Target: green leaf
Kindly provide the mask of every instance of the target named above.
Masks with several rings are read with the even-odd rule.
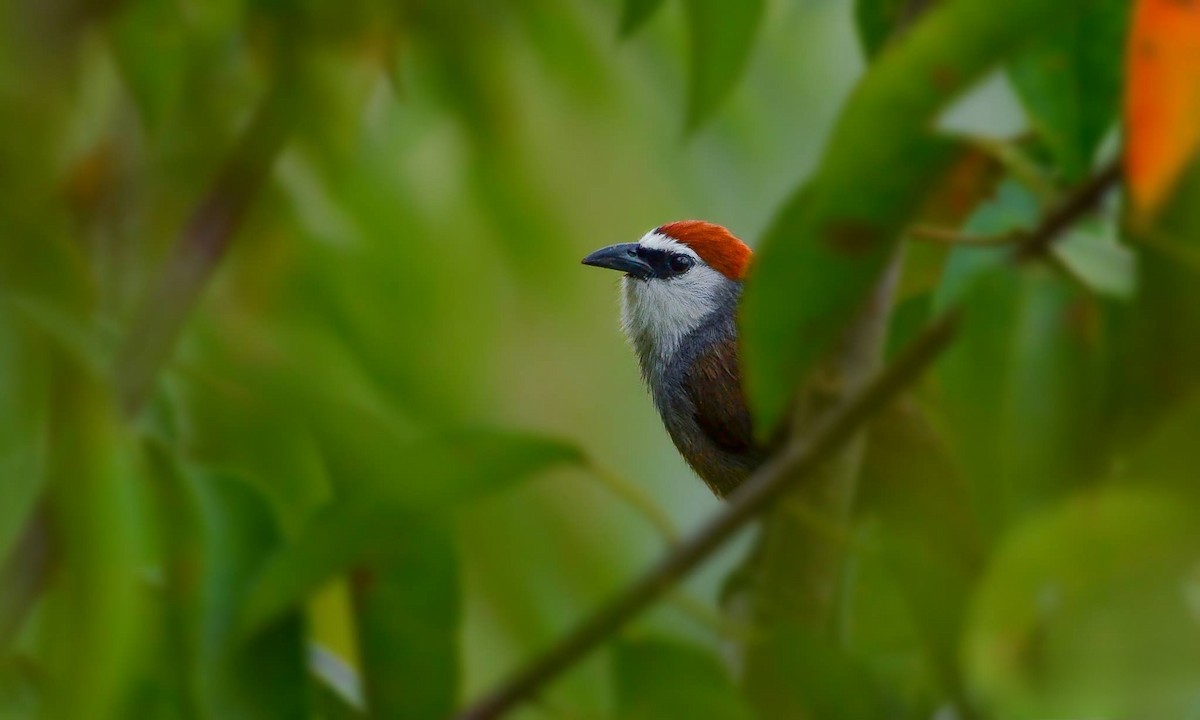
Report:
[[[153,132],[158,131],[178,108],[179,102],[184,96],[188,43],[187,23],[179,6],[167,0],[140,0],[122,4],[120,12],[111,25],[112,46],[116,61],[142,116],[143,123]]]
[[[314,703],[315,714],[323,720],[363,720],[366,716],[361,677],[357,670],[338,654],[315,641],[310,643],[309,666],[313,679]],[[318,634],[320,629],[314,629]]]
[[[1116,471],[1119,478],[1125,482],[1144,483],[1153,482],[1167,485],[1177,492],[1193,494],[1200,491],[1195,482],[1196,450],[1196,428],[1200,428],[1200,398],[1193,392],[1177,407],[1147,430],[1145,437],[1138,438],[1122,456],[1122,460]]]
[[[255,488],[236,477],[178,467],[168,448],[152,444],[149,455],[156,472],[160,526],[164,549],[168,606],[175,637],[179,638],[180,670],[185,675],[181,686],[191,689],[186,701],[199,718],[305,718],[309,717],[306,658],[302,621],[298,613],[287,614],[249,638],[236,635],[236,622],[250,584],[266,557],[280,543],[280,534],[269,507]]]
[[[347,424],[343,415],[318,420],[317,436],[330,474],[352,492],[410,513],[442,512],[485,494],[499,491],[538,472],[557,466],[582,464],[584,457],[577,447],[560,439],[502,430],[467,430],[419,440],[405,442],[385,425],[357,416],[363,423]]]
[[[47,506],[57,581],[48,592],[41,610],[40,625],[44,632],[40,657],[46,664],[45,716],[62,720],[104,720],[117,717],[129,688],[130,673],[140,639],[141,596],[137,591],[140,516],[135,492],[139,471],[129,437],[117,418],[114,400],[101,381],[67,352],[60,350],[51,356],[52,380],[49,402],[49,445],[47,451]]]
[[[752,50],[753,42],[765,8],[765,0],[740,0],[734,3],[721,0],[684,0],[690,38],[690,63],[689,94],[686,127],[689,132],[698,129],[731,91],[741,75]]]
[[[1119,242],[1114,233],[1112,225],[1106,224],[1094,228],[1076,227],[1052,246],[1052,253],[1071,274],[1096,293],[1128,301],[1135,295],[1137,282],[1136,257],[1130,249]]]
[[[0,718],[29,718],[38,717],[39,696],[37,669],[19,661],[2,661],[0,665]]]
[[[963,299],[968,313],[958,340],[935,369],[943,393],[950,437],[965,470],[988,535],[993,536],[1025,513],[1068,490],[1106,457],[1094,440],[1101,427],[1104,389],[1100,363],[1106,349],[1095,298],[1045,269],[1017,274],[1003,267],[979,276]]]
[[[1110,489],[1079,496],[1021,526],[1008,537],[979,586],[969,619],[963,656],[975,693],[989,707],[989,716],[1022,719],[1058,717],[1142,717],[1181,718],[1194,716],[1196,679],[1200,669],[1200,589],[1195,572],[1200,531],[1195,505],[1186,498],[1144,488]]]
[[[1013,268],[1008,248],[956,247],[952,252],[933,302],[938,310],[958,303],[966,308],[965,324],[955,344],[938,363],[935,375],[944,394],[941,404],[946,422],[946,434],[968,481],[985,535],[991,540],[1024,513],[1063,493],[1107,460],[1103,446],[1094,440],[1104,432],[1105,413],[1101,411],[1110,391],[1102,373],[1112,341],[1105,327],[1104,307],[1095,296],[1045,267]],[[1038,204],[1028,191],[1011,181],[1003,183],[995,200],[979,209],[965,227],[970,234],[995,235],[1029,228],[1039,216]]]
[[[310,520],[292,544],[276,553],[263,570],[245,607],[244,626],[252,631],[293,607],[331,578],[375,557],[372,552],[401,543],[431,515],[448,511],[456,505],[483,493],[500,489],[543,470],[562,465],[579,463],[582,457],[575,447],[553,440],[505,432],[479,432],[388,447],[385,454],[375,443],[389,441],[385,435],[370,437],[359,427],[345,427],[341,446],[327,445],[330,473],[356,482]]]
[[[1032,122],[1046,142],[1068,181],[1077,181],[1086,175],[1098,146],[1114,122],[1121,96],[1124,54],[1113,49],[1123,47],[1127,30],[1130,2],[1126,0],[1094,0],[1087,3],[1073,5],[1028,47],[1009,63],[1008,72]]]
[[[856,564],[852,604],[865,618],[857,624],[885,623],[890,626],[903,625],[891,617],[877,618],[874,609],[885,602],[878,596],[899,595],[916,630],[916,642],[908,642],[908,649],[919,648],[939,685],[940,695],[962,700],[965,695],[958,659],[962,625],[971,589],[983,565],[984,555],[976,515],[966,483],[945,442],[922,409],[907,401],[889,409],[872,423],[861,475],[860,516],[878,521],[877,546],[894,583],[892,588],[871,587],[864,580],[860,560]]]
[[[752,715],[742,700],[725,669],[715,655],[700,648],[675,641],[657,638],[643,638],[618,642],[613,653],[617,715],[622,720],[658,720],[662,718],[686,718],[698,720],[750,720]]]
[[[348,698],[326,678],[318,673],[314,680],[314,708],[316,717],[322,720],[367,720],[367,715],[358,705]]]
[[[756,673],[749,674],[745,679],[746,693],[753,698],[761,718],[838,718],[842,720],[872,720],[876,718],[894,716],[895,703],[865,665],[828,636],[789,625],[772,627],[761,639],[762,653],[770,662],[763,662]]]
[[[761,432],[770,433],[790,401],[799,382],[806,378],[868,296],[893,252],[900,230],[910,221],[931,185],[955,156],[956,145],[928,135],[938,112],[1039,27],[1052,22],[1075,2],[1049,3],[1027,0],[999,4],[988,0],[963,0],[940,5],[930,11],[889,51],[885,62],[874,63],[853,93],[836,126],[815,177],[787,203],[761,242],[743,304],[742,320],[748,394]]]
[[[1196,253],[1200,227],[1200,165],[1198,161],[1180,179],[1175,195],[1154,220],[1153,226],[1134,225],[1130,228],[1137,258],[1137,291],[1131,301],[1114,311],[1116,340],[1109,384],[1118,400],[1116,407],[1120,413],[1110,413],[1119,435],[1135,440],[1196,392],[1200,378],[1194,369],[1200,365],[1200,296],[1200,254]]]
[[[656,13],[663,4],[663,0],[624,0],[618,35],[623,38],[631,36],[647,21]]]
[[[449,522],[408,522],[403,537],[380,551],[378,558],[354,570],[351,576],[365,695],[372,716],[400,720],[450,717],[458,700],[460,607],[459,569],[454,537]]]
[[[23,327],[8,303],[0,303],[0,559],[9,557],[8,549],[19,533],[44,481],[47,443],[46,423],[49,382],[46,347],[33,334]]]

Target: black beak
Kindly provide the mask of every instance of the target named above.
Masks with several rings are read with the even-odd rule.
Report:
[[[610,246],[597,250],[583,259],[582,264],[620,271],[642,280],[646,280],[653,276],[653,268],[639,254],[640,245],[636,243],[624,243]]]

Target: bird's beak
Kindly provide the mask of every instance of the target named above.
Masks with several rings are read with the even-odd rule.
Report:
[[[582,263],[586,265],[610,269],[619,271],[642,280],[646,280],[653,276],[653,268],[639,256],[637,252],[640,246],[638,243],[624,243],[610,246],[597,250],[583,259]]]

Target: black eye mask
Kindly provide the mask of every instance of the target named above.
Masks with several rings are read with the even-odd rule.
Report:
[[[638,257],[648,265],[653,271],[653,278],[664,279],[684,274],[694,266],[695,261],[690,255],[663,250],[640,247],[636,251]]]

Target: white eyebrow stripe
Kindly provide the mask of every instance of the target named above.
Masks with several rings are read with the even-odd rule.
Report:
[[[647,233],[640,239],[639,244],[644,248],[686,254],[698,261],[702,259],[692,249],[676,240],[655,230]]]

